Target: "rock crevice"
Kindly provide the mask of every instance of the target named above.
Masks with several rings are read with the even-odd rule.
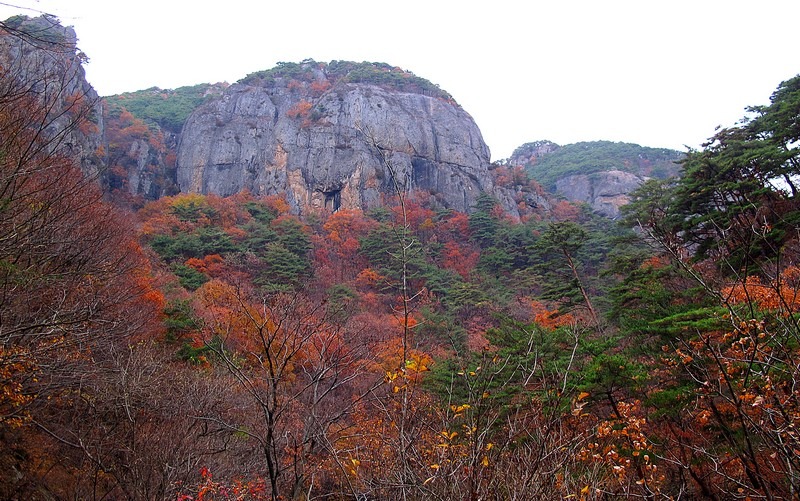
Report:
[[[440,206],[468,212],[478,195],[495,189],[489,173],[489,151],[474,120],[452,100],[362,83],[335,82],[320,93],[308,92],[300,85],[278,79],[265,84],[261,81],[234,84],[218,99],[202,105],[189,116],[182,131],[177,152],[177,183],[182,192],[214,193],[225,196],[244,190],[259,194],[286,193],[289,204],[299,213],[316,208],[370,208],[383,204],[394,192],[393,174],[401,187],[430,195]]]

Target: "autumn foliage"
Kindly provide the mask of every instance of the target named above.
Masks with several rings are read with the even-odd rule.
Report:
[[[70,134],[94,134],[100,127],[88,96],[54,85],[56,96],[22,85],[1,65],[0,92],[0,498],[7,499],[343,500],[348,499],[795,499],[800,491],[800,322],[800,249],[794,229],[798,212],[792,188],[796,137],[771,143],[784,112],[747,130],[723,130],[708,149],[690,156],[685,181],[635,197],[630,209],[639,226],[638,234],[565,200],[554,200],[519,166],[493,165],[492,175],[508,196],[502,201],[481,193],[468,215],[442,207],[435,194],[400,189],[381,206],[299,214],[283,195],[182,193],[147,201],[127,197],[133,164],[168,156],[162,135],[123,108],[115,109],[105,146],[94,153],[107,159],[106,173],[83,169],[68,147]],[[247,77],[280,79],[304,99],[286,112],[305,128],[315,124],[315,101],[340,82],[364,82],[448,97],[407,72],[388,66],[306,62]],[[746,178],[762,171],[789,183],[782,192]],[[521,219],[507,215],[506,204],[519,204]],[[64,83],[65,73],[41,80]],[[750,152],[743,165],[737,152]]]
[[[164,299],[146,255],[136,239],[133,225],[118,209],[105,202],[97,180],[83,171],[64,139],[70,130],[91,131],[92,103],[88,96],[63,98],[63,88],[54,85],[51,92],[33,92],[4,71],[0,84],[0,181],[3,200],[0,216],[0,382],[0,460],[4,466],[0,481],[0,497],[27,498],[45,490],[55,497],[83,497],[87,492],[82,481],[72,482],[69,478],[88,478],[112,467],[125,441],[108,444],[100,429],[126,429],[120,416],[108,411],[119,383],[117,368],[125,359],[133,365],[134,351],[160,336]],[[96,483],[97,492],[113,492],[114,475],[108,475]],[[41,78],[58,82],[69,81],[69,75],[45,74]],[[138,416],[139,408],[129,399],[129,417]],[[56,119],[67,119],[58,130]]]
[[[681,490],[696,496],[763,495],[786,498],[796,467],[798,405],[793,385],[798,350],[792,340],[797,302],[797,270],[786,265],[776,277],[752,274],[718,288],[717,305],[693,315],[686,278],[676,275],[668,255],[645,255],[635,263],[624,301],[641,306],[618,315],[623,319],[675,310],[678,320],[652,322],[647,332],[623,335],[619,326],[594,320],[564,294],[593,302],[601,290],[588,277],[600,244],[584,247],[575,235],[543,244],[542,236],[555,231],[544,221],[513,222],[493,207],[478,217],[432,209],[415,198],[405,208],[372,213],[345,208],[308,223],[290,212],[284,198],[241,194],[226,198],[189,193],[148,203],[137,214],[142,242],[154,252],[117,239],[133,233],[99,199],[70,214],[84,221],[69,228],[94,246],[92,256],[116,266],[77,276],[69,287],[93,287],[91,295],[109,294],[119,305],[103,300],[108,315],[124,315],[125,323],[80,323],[81,328],[2,348],[2,427],[39,461],[26,466],[26,475],[48,485],[100,472],[114,462],[139,461],[138,474],[161,472],[161,456],[187,465],[156,485],[119,474],[102,483],[101,490],[114,496],[123,489],[181,499],[300,499],[309,492],[340,499],[363,495],[387,499],[546,498],[555,492],[566,498],[591,499],[601,496],[666,498]],[[70,407],[69,385],[57,389],[37,353],[59,354],[72,370],[101,375],[91,391],[115,396],[125,381],[111,377],[121,366],[135,368],[144,379],[130,390],[136,402],[115,407],[111,399],[102,414],[83,404],[73,408],[103,422],[124,422],[105,444],[93,428],[71,428],[55,417]],[[48,430],[94,444],[95,449],[66,449],[32,428],[51,419]],[[400,294],[397,236],[406,224],[408,295]],[[563,261],[568,280],[547,285],[548,269]],[[499,281],[518,288],[502,306],[496,286]],[[180,443],[172,449],[155,436],[165,426]],[[660,288],[674,288],[670,303],[651,305]],[[574,220],[557,228],[582,225],[580,209],[563,209]],[[162,396],[153,392],[155,378],[173,381]],[[5,302],[18,313],[41,304]],[[91,358],[69,339],[92,345]],[[69,492],[85,493],[86,485],[71,484]],[[101,213],[103,225],[88,224]],[[560,293],[543,297],[547,286]],[[113,356],[125,345],[129,355]],[[710,273],[701,263],[691,269]]]

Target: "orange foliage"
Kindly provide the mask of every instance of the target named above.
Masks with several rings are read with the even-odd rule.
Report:
[[[580,215],[580,211],[579,207],[567,201],[562,200],[556,203],[553,207],[552,212],[552,216],[554,220],[559,222],[570,221],[577,222]]]
[[[342,243],[346,239],[357,239],[366,235],[369,231],[377,226],[376,222],[370,219],[364,217],[363,212],[357,209],[341,209],[330,215],[323,225],[323,229],[328,233],[328,238],[338,244]]]
[[[27,404],[34,399],[32,395],[26,393],[20,380],[19,374],[33,374],[36,368],[31,356],[20,347],[11,346],[7,347],[0,346],[0,424],[15,428],[20,426],[28,420],[30,416],[26,408]]]
[[[415,327],[419,322],[411,315],[406,317],[397,315],[393,315],[392,318],[391,324],[397,327],[401,328],[406,327],[410,329]]]
[[[228,197],[221,197],[217,195],[210,194],[206,196],[205,203],[213,209],[215,216],[211,222],[216,225],[221,226],[224,231],[232,236],[236,236],[236,225],[244,224],[251,220],[250,212],[243,208],[245,203],[252,200],[252,196],[247,191]],[[232,230],[235,234],[230,234]]]
[[[208,255],[201,259],[195,258],[191,258],[186,261],[185,265],[193,268],[200,272],[208,275],[214,278],[219,278],[227,275],[227,271],[224,266],[224,260],[220,255],[216,254]]]
[[[166,153],[166,144],[165,146],[163,131],[159,130],[151,133],[148,139],[148,143],[153,150],[162,154]]]
[[[477,352],[492,348],[485,335],[486,331],[489,326],[485,319],[479,316],[476,316],[469,319],[466,324],[467,334],[466,344],[469,350]]]
[[[524,186],[528,184],[528,177],[523,166],[499,166],[491,171],[494,178],[495,184],[508,188],[519,186]]]
[[[730,299],[733,304],[753,302],[763,310],[775,311],[785,315],[800,311],[800,268],[791,265],[783,271],[778,279],[766,284],[756,276],[748,276],[744,281],[723,289],[722,294]]]
[[[399,436],[400,427],[398,421],[405,419],[405,428],[414,430],[414,449],[420,453],[421,464],[434,464],[441,437],[438,431],[432,426],[425,426],[432,421],[431,415],[437,404],[429,394],[419,391],[400,392],[392,389],[380,406],[376,406],[366,399],[358,403],[353,414],[352,429],[348,431],[338,443],[339,448],[342,452],[338,462],[346,470],[348,478],[341,483],[348,485],[379,484],[389,479],[404,467],[401,461],[399,451],[404,440]],[[404,404],[402,398],[391,398],[402,394],[406,399]],[[389,388],[400,388],[391,384]],[[403,414],[404,405],[407,411]]]
[[[764,280],[752,276],[723,290],[723,300],[734,307],[724,319],[730,322],[730,328],[704,331],[701,336],[687,340],[677,348],[663,347],[664,352],[675,354],[667,361],[674,367],[689,367],[692,374],[703,374],[701,384],[697,386],[695,404],[684,408],[686,425],[681,431],[680,439],[694,450],[696,444],[719,437],[719,430],[727,430],[723,438],[737,454],[726,455],[722,471],[715,471],[723,493],[734,482],[740,493],[763,497],[762,482],[778,487],[789,476],[800,446],[800,441],[794,432],[787,432],[800,426],[800,406],[795,388],[799,373],[796,325],[793,319],[800,306],[798,299],[800,269],[790,265],[776,279]],[[780,447],[749,448],[753,436],[764,443],[785,444]],[[719,457],[710,451],[703,451],[716,465]],[[743,318],[735,316],[737,312],[748,316]]]
[[[244,208],[244,204],[252,200],[252,196],[247,191],[228,197],[222,197],[215,195],[205,195],[194,193],[181,194],[170,197],[163,197],[155,201],[148,203],[138,211],[139,218],[142,222],[141,233],[146,236],[161,234],[168,235],[173,235],[177,232],[191,232],[200,227],[219,226],[228,234],[235,239],[245,238],[246,234],[236,226],[245,224],[252,219],[251,214]],[[191,213],[192,217],[180,217]]]
[[[203,467],[200,472],[201,474],[201,480],[199,484],[193,488],[188,489],[193,493],[188,495],[185,491],[177,494],[176,501],[224,501],[245,500],[261,501],[271,500],[272,496],[268,492],[267,485],[264,479],[258,478],[249,481],[237,480],[229,484],[221,482],[214,481],[212,473],[207,468]]]
[[[641,269],[651,268],[652,269],[660,269],[666,267],[669,263],[669,259],[665,256],[652,256],[644,261],[640,266]]]
[[[296,224],[299,230],[304,233],[309,234],[312,232],[311,227],[301,221],[297,216],[290,214],[282,214],[277,217],[270,223],[273,228],[279,228],[284,222],[288,222],[291,224]]]
[[[479,251],[466,245],[464,245],[456,241],[449,241],[444,244],[441,253],[441,267],[455,271],[465,279],[468,279],[470,274],[475,268],[480,257]]]
[[[531,309],[534,315],[534,322],[544,328],[551,330],[564,326],[574,325],[576,321],[573,315],[569,313],[562,314],[557,309],[551,310],[542,302],[534,300],[535,301],[531,301]]]
[[[279,215],[285,214],[289,212],[291,208],[286,198],[286,194],[275,194],[265,196],[260,199],[267,207],[275,211]]]
[[[294,91],[299,90],[303,88],[303,84],[300,80],[292,79],[288,82],[287,86],[287,90]]]
[[[310,89],[313,95],[318,96],[325,92],[331,87],[331,83],[327,80],[316,80],[310,84]]]
[[[128,244],[128,250],[131,261],[137,262],[137,266],[130,271],[130,286],[139,299],[137,306],[144,311],[157,312],[155,316],[155,320],[160,320],[164,309],[166,305],[166,300],[159,287],[157,276],[150,263],[146,258],[138,242],[132,241]],[[157,333],[142,330],[137,334],[142,335],[151,335]]]
[[[287,110],[286,115],[290,118],[298,118],[309,119],[310,111],[314,104],[306,100],[301,100]]]
[[[126,150],[129,144],[136,139],[147,140],[151,137],[151,130],[144,121],[138,119],[125,109],[123,109],[116,121],[109,119],[106,133],[108,138],[109,144],[112,148],[117,147],[121,147],[121,151]],[[159,151],[164,151],[163,147],[163,136],[159,145]]]
[[[405,219],[412,231],[417,232],[432,228],[432,219],[435,215],[434,211],[424,206],[417,200],[422,198],[421,194],[416,193],[412,193],[406,198],[405,205]],[[396,223],[401,225],[404,219],[403,214],[403,207],[396,205],[392,209]],[[422,228],[424,224],[427,228]]]
[[[466,245],[469,240],[470,233],[469,226],[469,219],[466,213],[452,211],[450,215],[438,221],[435,226],[435,236],[439,242],[455,241],[462,245]]]
[[[148,203],[138,211],[139,220],[142,221],[140,231],[143,236],[148,236],[161,234],[172,235],[175,231],[179,231],[182,227],[187,225],[179,220],[170,210],[171,206],[171,197],[163,197],[161,199]]]
[[[325,237],[319,240],[318,255],[332,261],[327,264],[338,273],[333,279],[340,281],[349,280],[365,266],[365,258],[359,254],[360,246],[359,239],[364,236],[372,229],[377,226],[376,222],[365,217],[360,210],[350,209],[342,209],[330,215],[323,225],[323,229],[326,233]]]
[[[605,466],[608,476],[600,481],[609,488],[613,486],[629,490],[631,485],[637,485],[648,494],[658,493],[665,477],[654,463],[655,456],[652,443],[647,437],[647,420],[642,416],[639,401],[633,403],[617,402],[615,407],[616,411],[614,417],[599,421],[594,435],[579,453],[578,459],[584,462]],[[581,393],[579,400],[585,398],[589,394]],[[583,406],[578,402],[577,409]]]
[[[419,382],[424,372],[428,371],[433,362],[432,357],[427,353],[418,349],[406,348],[404,360],[402,340],[397,336],[378,345],[376,349],[378,367],[386,373],[387,382],[392,382],[397,388],[409,382]]]
[[[370,268],[364,268],[356,277],[356,285],[360,287],[373,287],[385,280],[385,277],[377,273],[374,269]]]
[[[218,279],[211,279],[195,291],[195,310],[204,321],[204,338],[206,342],[217,336],[232,347],[244,351],[252,350],[258,341],[256,332],[258,325],[267,323],[264,318],[261,311],[244,301],[240,292],[237,288]]]

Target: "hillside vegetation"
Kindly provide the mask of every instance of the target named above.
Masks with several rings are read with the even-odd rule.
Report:
[[[452,100],[451,96],[446,92],[426,79],[416,76],[411,72],[385,63],[371,62],[332,61],[329,63],[319,62],[309,59],[299,63],[285,62],[278,63],[274,68],[252,73],[241,79],[238,83],[249,84],[274,85],[277,79],[281,79],[288,83],[292,80],[312,83],[316,81],[318,85],[322,82],[330,86],[334,85],[339,82],[348,83],[362,83],[374,85],[397,91],[423,94],[448,100]]]
[[[590,174],[603,171],[618,170],[632,173],[642,177],[666,178],[676,175],[678,171],[677,163],[683,158],[684,154],[674,150],[645,147],[629,143],[602,141],[573,143],[558,147],[553,151],[534,158],[524,165],[530,176],[549,190],[554,191],[556,180],[578,174]],[[513,158],[526,150],[526,145],[522,145],[512,156]]]
[[[68,130],[91,131],[98,119],[88,99],[38,91],[0,63],[0,466],[0,499],[340,500],[515,499],[795,499],[800,491],[800,208],[797,197],[800,127],[800,74],[780,84],[767,106],[754,107],[738,125],[719,130],[701,150],[687,152],[678,178],[648,180],[635,194],[619,223],[595,216],[579,206],[546,198],[542,187],[515,166],[496,166],[495,182],[545,202],[512,219],[492,196],[481,194],[469,214],[430,207],[428,194],[399,189],[375,209],[320,210],[300,219],[282,196],[173,194],[125,210],[108,202],[95,180],[84,175],[61,131],[47,127],[49,113],[58,108]],[[128,113],[126,133],[158,146],[148,126]],[[596,155],[598,164],[615,145],[601,143]],[[647,169],[656,164],[656,155],[640,159]]]
[[[178,134],[190,114],[201,104],[212,96],[220,95],[226,84],[200,84],[193,86],[187,86],[174,89],[161,89],[157,87],[105,97],[108,108],[109,115],[113,117],[118,116],[123,109],[147,123],[153,124],[171,133]]]

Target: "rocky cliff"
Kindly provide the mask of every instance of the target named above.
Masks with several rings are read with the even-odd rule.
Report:
[[[534,141],[536,142],[527,143],[515,149],[511,156],[506,161],[507,165],[518,166],[531,166],[537,163],[539,159],[560,149],[562,147],[549,140]]]
[[[677,175],[679,171],[679,162],[684,155],[680,152],[668,149],[643,147],[635,144],[604,141],[584,142],[560,146],[548,141],[538,141],[520,146],[506,162],[512,166],[521,166],[546,189],[570,201],[587,204],[594,212],[610,218],[617,218],[620,207],[629,202],[631,192],[649,178],[664,178]]]
[[[611,218],[619,217],[620,208],[630,201],[630,194],[644,182],[646,178],[631,173],[618,170],[612,170],[585,174],[573,175],[558,179],[556,183],[556,192],[570,201],[588,204],[595,213]]]
[[[54,136],[48,146],[54,151],[74,158],[88,175],[95,176],[101,172],[104,162],[101,157],[103,137],[102,103],[92,86],[87,82],[82,64],[87,57],[78,50],[76,32],[70,27],[63,27],[53,16],[43,15],[36,18],[16,16],[4,21],[0,33],[0,74],[3,84],[1,106],[19,105],[21,96],[36,96],[39,109],[47,112],[47,118],[43,123],[43,132]]]
[[[337,62],[327,64],[307,61],[299,64],[285,63],[269,71],[253,74],[226,89],[222,96],[199,107],[189,117],[182,130],[177,153],[177,182],[181,191],[229,195],[246,189],[256,194],[286,193],[289,203],[299,212],[321,208],[371,208],[395,193],[395,182],[403,191],[413,190],[444,207],[468,212],[480,193],[495,191],[489,172],[489,151],[474,120],[444,92],[428,82],[402,70],[381,64]]]

